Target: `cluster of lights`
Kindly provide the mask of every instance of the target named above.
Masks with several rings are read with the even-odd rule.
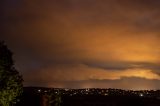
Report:
[[[141,97],[148,96],[152,96],[157,93],[154,93],[159,91],[152,91],[154,90],[149,91],[149,90],[138,91],[128,90],[112,89],[88,89],[90,88],[84,89],[60,89],[56,88],[58,89],[39,89],[37,90],[39,94],[40,93],[52,93],[50,92],[57,94],[59,93],[63,95],[67,95],[71,96],[78,95],[101,95],[105,96],[114,95],[136,95]],[[160,90],[159,93],[160,95]]]

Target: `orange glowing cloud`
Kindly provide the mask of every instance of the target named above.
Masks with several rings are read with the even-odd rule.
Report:
[[[16,2],[12,4],[5,2],[3,18],[1,22],[3,26],[3,38],[7,43],[15,55],[16,67],[20,70],[24,77],[25,85],[39,84],[42,82],[42,86],[52,85],[57,86],[80,86],[75,82],[81,82],[85,81],[87,82],[79,85],[84,86],[98,86],[93,80],[100,81],[99,86],[107,87],[114,85],[113,87],[131,87],[130,83],[126,83],[123,79],[129,81],[128,77],[135,81],[140,80],[145,84],[149,84],[140,87],[142,88],[152,86],[154,85],[155,88],[160,88],[160,85],[155,86],[160,80],[159,72],[160,70],[160,35],[160,26],[159,1],[154,2],[151,0],[128,0],[108,0],[104,1],[100,0],[55,0],[51,1],[37,0],[28,0],[26,1]],[[111,81],[117,81],[116,84]],[[156,83],[152,85],[152,81]],[[72,81],[72,85],[68,83]],[[105,86],[107,82],[109,86]],[[137,86],[141,86],[140,82]],[[119,80],[121,84],[118,84]]]
[[[157,79],[155,80],[160,80],[160,76],[155,73],[154,74],[151,70],[145,69],[137,69],[139,68],[131,69],[127,69],[122,71],[116,70],[108,70],[97,68],[93,68],[83,65],[71,65],[73,66],[59,65],[61,66],[56,66],[51,68],[47,68],[37,71],[34,72],[33,76],[26,78],[26,80],[34,80],[39,79],[43,81],[47,81],[46,80],[50,82],[59,81],[77,81],[94,80],[114,80],[121,79],[123,77],[136,77],[143,78],[151,80]],[[40,76],[34,76],[34,75],[38,74]]]

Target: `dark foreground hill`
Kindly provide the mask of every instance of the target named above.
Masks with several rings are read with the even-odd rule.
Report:
[[[64,100],[63,106],[160,106],[160,100],[153,98],[143,98],[133,97],[121,96],[123,97],[119,96],[112,96],[114,97],[110,96],[105,97],[103,96],[75,96],[71,97],[66,97],[62,100]]]
[[[157,96],[145,96],[139,95],[141,96],[133,95],[122,95],[116,94],[104,95],[90,94],[86,95],[85,93],[80,95],[80,94],[71,95],[72,93],[70,92],[67,94],[62,93],[60,97],[61,101],[60,99],[59,104],[53,103],[58,99],[50,96],[47,96],[51,94],[51,93],[56,92],[57,94],[57,91],[53,90],[54,89],[38,88],[25,88],[24,91],[21,101],[16,105],[19,106],[160,106],[160,98]],[[79,90],[79,92],[83,92],[85,90]],[[116,92],[117,93],[116,91],[112,90],[112,92]],[[87,90],[86,92],[88,93],[89,91]],[[108,92],[110,92],[109,90]],[[68,90],[67,91],[68,93]],[[51,92],[52,91],[54,92]],[[51,98],[48,98],[49,97]],[[49,104],[50,102],[50,105]]]

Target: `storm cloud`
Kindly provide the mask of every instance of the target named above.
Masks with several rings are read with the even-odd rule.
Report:
[[[14,52],[14,59],[16,63],[16,67],[24,77],[24,86],[43,86],[80,88],[87,87],[113,87],[130,89],[133,88],[137,89],[141,88],[146,89],[156,89],[160,88],[159,82],[160,78],[160,37],[160,1],[158,0],[91,0],[17,0],[6,0],[1,2],[1,15],[0,19],[1,27],[1,39],[5,40],[10,49]],[[138,84],[131,85],[134,81],[140,81]],[[127,83],[123,83],[127,81]]]

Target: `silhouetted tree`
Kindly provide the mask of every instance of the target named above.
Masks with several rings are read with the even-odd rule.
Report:
[[[43,98],[42,101],[43,102],[42,106],[61,106],[62,101],[61,96],[61,95],[60,91],[56,92],[50,92],[47,94],[45,94],[41,97]]]
[[[22,94],[23,89],[23,85],[22,83],[23,81],[22,76],[20,76],[18,71],[13,67],[14,63],[12,59],[12,53],[3,42],[0,41],[0,106],[12,106],[18,101],[18,97]]]
[[[55,94],[55,92],[51,94],[50,93],[49,103],[50,101],[49,106],[60,106],[61,106],[62,100],[61,99],[61,95],[60,91],[56,92]],[[52,104],[53,104],[54,105],[52,105]]]

